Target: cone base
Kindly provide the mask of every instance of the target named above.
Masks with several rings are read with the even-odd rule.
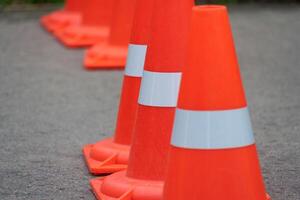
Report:
[[[55,32],[54,35],[65,45],[69,47],[84,47],[93,45],[97,43],[103,42],[108,39],[109,31],[109,27],[107,26],[91,26],[77,25],[73,25],[65,28],[60,31]]]
[[[100,44],[96,45],[87,51],[84,61],[84,65],[86,69],[94,70],[95,69],[106,69],[123,68],[125,67],[127,54],[127,46],[118,46],[112,45],[108,43],[102,43],[104,44]]]
[[[93,179],[90,182],[92,190],[95,195],[97,199],[102,200],[156,200],[161,200],[163,195],[163,181],[150,181],[134,179],[126,177],[126,171],[121,171],[123,172],[118,172],[103,178],[99,178]]]
[[[42,17],[40,20],[41,25],[48,31],[53,33],[62,29],[70,25],[75,25],[80,23],[81,19],[80,13],[76,12],[72,12],[63,10],[59,10],[51,13],[47,15]]]
[[[115,143],[112,139],[106,139],[104,140],[99,142],[95,144],[89,144],[83,147],[83,154],[88,168],[90,173],[95,174],[105,174],[112,173],[126,169],[128,161],[129,153],[130,148],[129,145],[124,145]]]

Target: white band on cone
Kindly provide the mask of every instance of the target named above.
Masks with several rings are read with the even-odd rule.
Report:
[[[139,97],[139,104],[144,105],[150,106],[165,107],[174,107],[177,105],[177,101],[179,88],[181,77],[181,73],[177,72],[173,73],[168,73],[152,72],[144,70]]]
[[[142,77],[143,73],[144,66],[146,53],[147,49],[147,45],[143,45],[129,44],[128,49],[128,53],[125,71],[125,74],[129,76],[138,77]]]
[[[249,114],[247,108],[242,108],[240,109],[229,110],[221,111],[194,111],[179,109],[176,110],[175,120],[174,125],[171,144],[174,146],[179,147],[191,149],[223,149],[241,147],[250,145],[254,144],[254,140]]]

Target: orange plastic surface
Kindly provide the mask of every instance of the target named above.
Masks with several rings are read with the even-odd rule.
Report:
[[[107,40],[109,33],[109,27],[103,26],[104,27],[98,26],[90,26],[76,25],[74,26],[68,26],[54,33],[57,38],[65,45],[69,47],[75,48],[78,47],[84,47],[94,45],[94,44],[103,42]]]
[[[141,81],[141,77],[131,77],[126,75],[124,76],[122,92],[120,103],[117,123],[116,127],[115,138],[115,142],[122,144],[131,144],[133,131],[135,126],[137,109],[138,105],[138,99]],[[136,3],[136,7],[135,11],[133,24],[130,41],[131,44],[136,44],[147,45],[150,36],[149,32],[151,21],[153,5],[153,0],[144,0],[142,1],[138,0]]]
[[[134,179],[126,177],[125,171],[121,171],[123,172],[118,172],[106,177],[93,179],[90,182],[93,191],[95,195],[98,200],[161,200],[162,195],[163,183],[162,181],[146,181],[138,179]]]
[[[157,14],[153,14],[152,23],[150,34],[151,34],[151,38],[149,42],[145,66],[145,70],[151,71],[162,72],[181,72],[182,67],[186,65],[186,58],[187,42],[188,30],[192,7],[194,4],[193,0],[178,1],[170,0],[164,0],[162,4],[160,1],[155,1],[154,9]]]
[[[142,0],[144,1],[137,0],[136,3],[134,18],[132,26],[131,34],[130,39],[130,44],[135,44],[148,45],[150,37],[151,37],[150,32],[151,28],[151,24],[153,12],[154,0]]]
[[[175,110],[175,108],[159,107],[154,107],[139,105],[138,109],[136,125],[130,155],[129,164],[127,172],[128,177],[141,179],[148,180],[163,180],[166,170],[166,164],[168,153],[171,133],[173,125]]]
[[[169,166],[164,190],[164,200],[197,200],[201,199],[210,200],[266,200],[271,198],[266,193],[257,156],[257,151],[255,145],[251,145],[246,147],[222,150],[196,150],[171,147],[170,154]]]
[[[60,9],[62,10],[57,10],[50,13],[41,17],[40,20],[41,25],[47,30],[49,31],[53,31],[54,30],[55,20],[56,22],[55,18],[58,19],[60,15],[61,16],[65,15],[66,13],[70,13],[70,11],[66,11],[66,9]]]
[[[115,6],[113,10],[113,14],[111,27],[108,40],[104,43],[97,44],[87,51],[84,62],[84,66],[88,69],[118,68],[123,68],[126,63],[127,52],[127,48],[129,41],[133,20],[135,5],[135,0],[115,0]]]
[[[123,46],[127,47],[129,41],[132,28],[133,21],[136,3],[136,0],[116,0],[116,6],[113,12],[115,14],[113,14],[111,30],[109,39],[109,43],[113,45],[119,46]]]
[[[62,29],[70,25],[76,25],[80,23],[81,19],[81,13],[83,5],[84,5],[82,0],[66,0],[65,5],[63,10],[55,11],[47,15],[43,16],[40,20],[41,24],[44,28],[50,32],[60,31]]]
[[[76,11],[74,12],[80,11],[83,5],[82,2],[82,0],[66,0],[65,3],[64,10],[67,11]]]
[[[115,172],[126,169],[128,161],[129,151],[130,147],[128,145],[124,145],[118,144],[113,141],[113,139],[106,139],[95,144],[91,144],[84,146],[83,151],[84,157],[88,167],[89,171],[93,174],[106,174]]]
[[[109,26],[111,25],[113,9],[115,5],[115,0],[86,0],[82,12],[82,25],[87,26]]]
[[[82,47],[89,46],[106,41],[107,41],[109,34],[110,27],[114,0],[88,0],[84,5],[82,12],[82,19],[80,24],[72,25],[66,27],[55,33],[55,36],[65,45],[69,47]]]
[[[140,105],[138,106],[136,124],[132,144],[127,172],[128,177],[137,179],[163,181],[166,170],[166,161],[168,154],[171,133],[173,126],[175,108],[169,107],[155,107]],[[182,48],[182,45],[186,43],[184,38],[188,32],[188,28],[185,23],[181,23],[181,20],[188,19],[193,5],[193,1],[166,0],[164,1],[154,1],[154,11],[152,19],[151,32],[151,36],[147,51],[147,57],[145,67],[148,70],[159,72],[174,71],[180,71],[181,66],[179,65],[166,62],[170,58],[175,61],[172,63],[184,63],[184,59],[182,56],[174,57],[175,56],[174,52]],[[155,60],[157,62],[155,66],[150,66],[149,64],[151,60]],[[159,59],[157,59],[157,55],[163,56]],[[163,51],[168,49],[169,53]],[[158,41],[157,38],[164,38]],[[174,41],[168,38],[176,40]]]
[[[130,145],[132,140],[132,135],[134,127],[136,120],[136,114],[138,106],[138,102],[137,104],[139,94],[141,79],[140,77],[130,77],[125,75],[124,77],[121,97],[120,102],[118,115],[115,134],[114,141],[117,143],[126,145]]]
[[[81,16],[79,12],[67,11],[61,10],[48,14],[50,15],[43,16],[40,21],[42,26],[48,31],[53,33],[57,31],[61,31],[64,28],[68,26],[73,25],[79,24],[81,20]]]
[[[246,107],[246,101],[241,79],[230,25],[226,7],[222,6],[200,6],[193,9],[192,25],[191,28],[188,55],[188,62],[187,67],[184,67],[178,104],[179,108],[194,110],[225,110]]]
[[[85,55],[84,62],[84,67],[87,69],[93,70],[100,69],[107,69],[124,68],[125,64],[126,64],[126,60],[128,49],[128,48],[124,46],[120,46],[112,45],[109,43],[102,43],[104,44],[99,44],[94,46],[87,50]]]

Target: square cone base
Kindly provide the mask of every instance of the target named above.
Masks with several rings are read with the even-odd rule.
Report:
[[[70,25],[79,25],[81,20],[81,16],[80,14],[76,12],[72,12],[61,10],[48,14],[50,15],[43,16],[40,20],[41,25],[48,31],[52,33],[59,31],[64,28]]]
[[[128,160],[129,156],[130,146],[128,145],[124,145],[115,143],[112,139],[107,139],[94,144],[89,144],[83,147],[83,154],[88,168],[90,173],[97,175],[102,174],[108,174],[120,171],[126,169],[127,167]]]
[[[112,45],[108,43],[104,43],[102,44],[98,44],[92,47],[91,49],[87,50],[84,60],[84,64],[85,68],[90,70],[105,69],[121,69],[125,67],[127,55],[127,50],[128,52],[127,46],[120,46]]]
[[[122,171],[110,175],[106,177],[93,179],[90,182],[92,190],[98,200],[143,200],[147,199],[156,200],[161,200],[163,193],[163,181],[154,181],[140,180],[126,177],[126,171]]]
[[[54,34],[65,46],[73,48],[79,47],[83,47],[95,45],[97,43],[99,43],[107,41],[109,34],[109,26],[93,26],[75,25],[71,25],[73,26],[68,26],[63,29],[59,31],[56,31]]]

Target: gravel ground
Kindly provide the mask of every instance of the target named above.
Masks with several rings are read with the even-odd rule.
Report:
[[[38,200],[95,199],[89,189],[88,181],[91,177],[86,168],[82,158],[81,149],[84,144],[94,142],[113,133],[114,129],[122,79],[122,71],[85,71],[81,64],[84,51],[66,49],[40,27],[38,19],[46,11],[36,11],[32,12],[0,12],[0,200],[29,199]],[[300,6],[273,6],[243,5],[230,8],[231,20],[249,104],[264,177],[267,189],[274,200],[300,200],[300,57]]]

